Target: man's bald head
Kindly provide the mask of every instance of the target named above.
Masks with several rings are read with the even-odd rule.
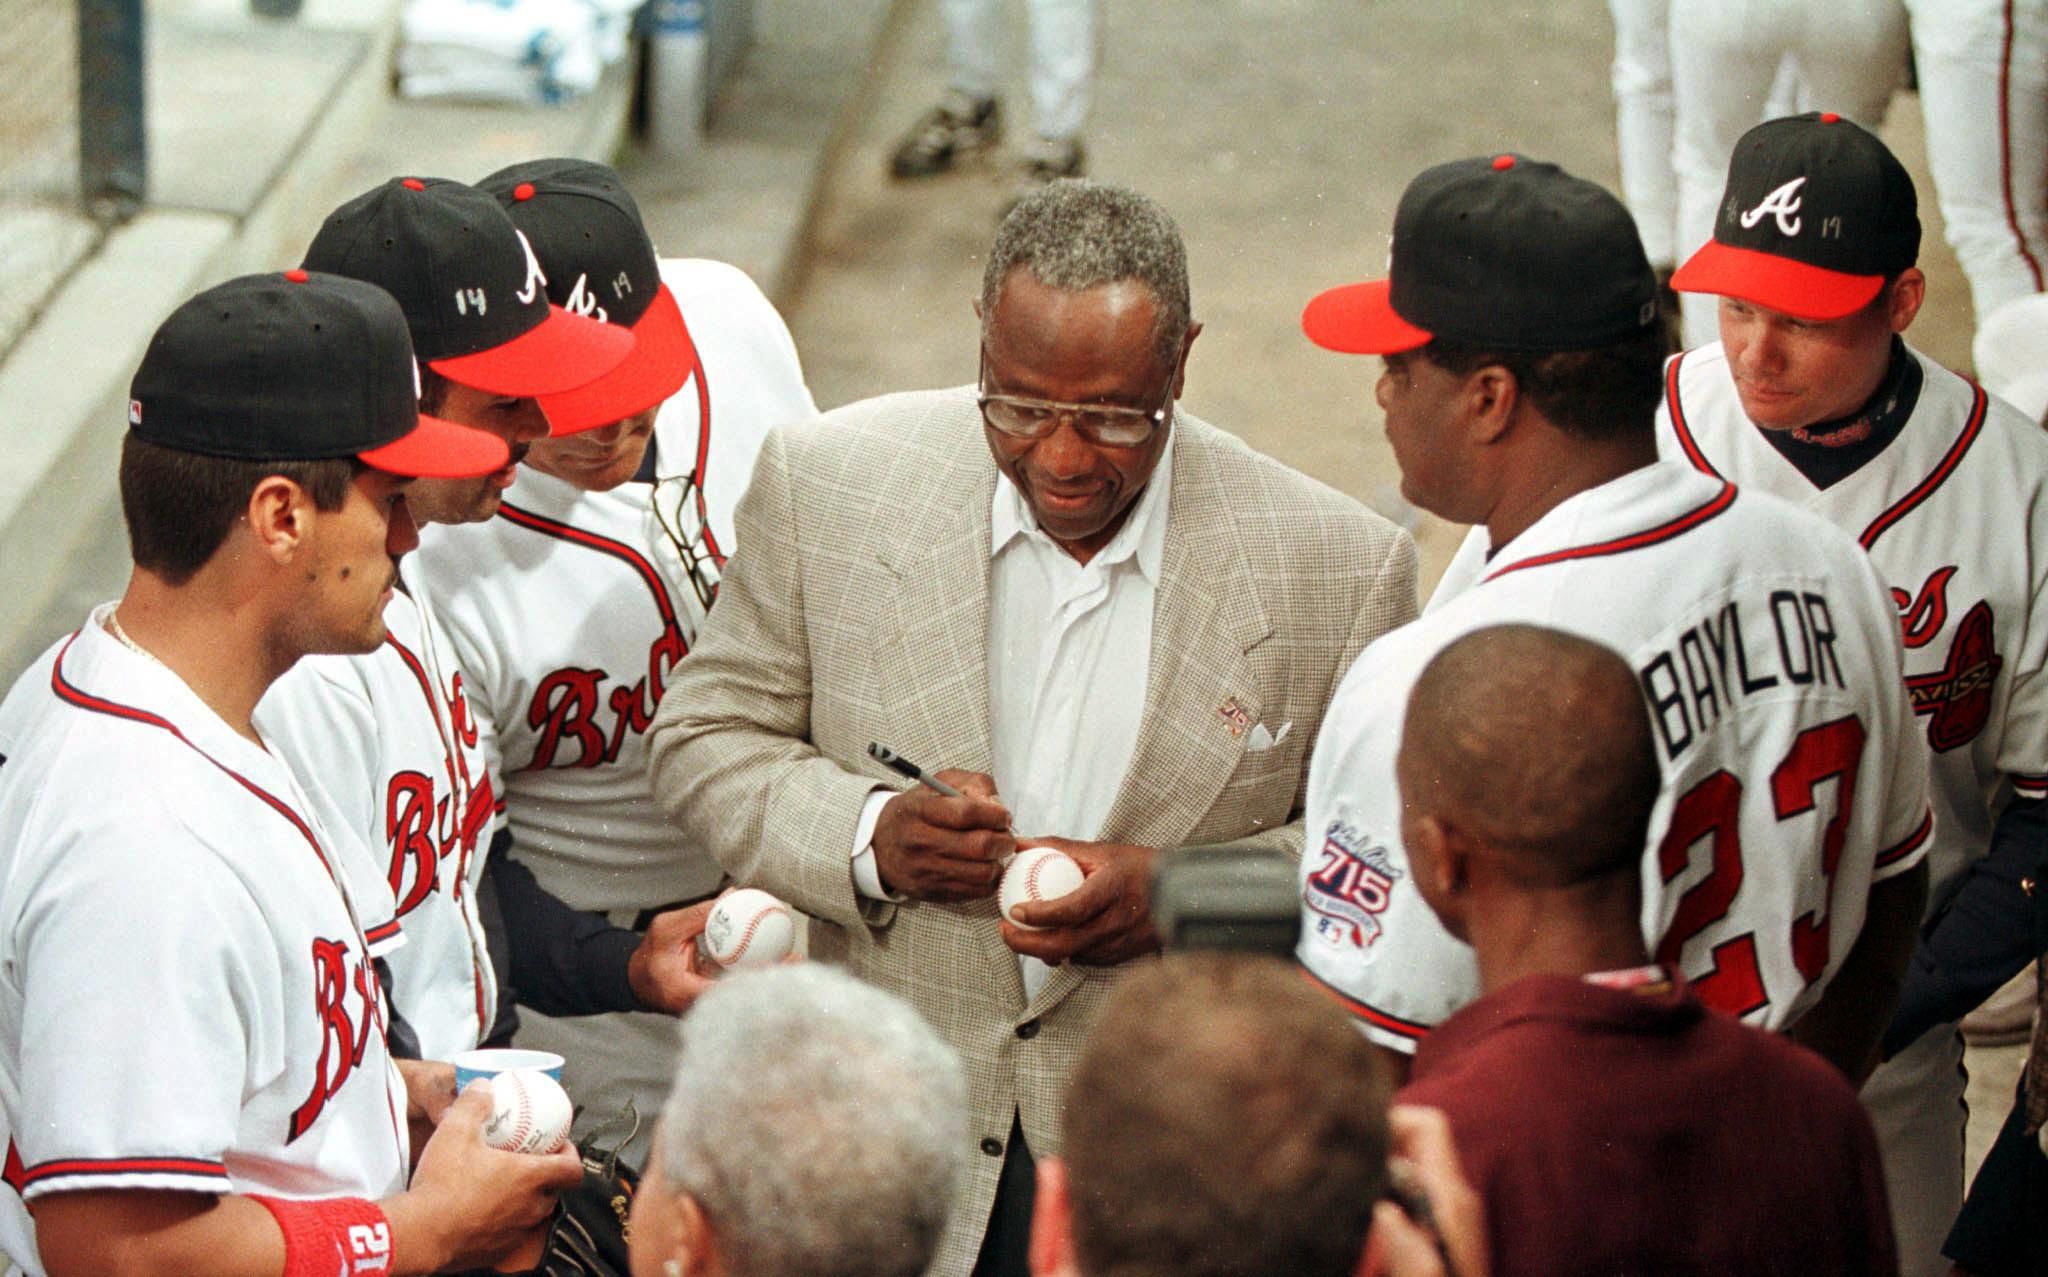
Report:
[[[1402,797],[1410,818],[1431,817],[1493,851],[1512,882],[1544,890],[1634,869],[1641,856],[1660,782],[1648,715],[1632,669],[1604,645],[1534,625],[1502,625],[1473,632],[1447,646],[1427,665],[1410,695],[1398,765]]]

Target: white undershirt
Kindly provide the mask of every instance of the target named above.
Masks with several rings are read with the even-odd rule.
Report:
[[[988,661],[994,780],[1020,840],[1051,836],[1097,840],[1135,750],[1143,710],[1157,581],[1161,569],[1168,516],[1173,439],[1170,433],[1149,483],[1113,540],[1082,565],[1038,527],[1028,503],[1007,477],[998,476],[991,511],[991,572]],[[878,790],[870,799],[855,837],[854,878],[863,895],[886,899],[873,863],[872,830],[881,808],[896,791]],[[1037,959],[1019,957],[1027,1000],[1042,986],[1050,969]],[[917,760],[936,772],[947,760]]]

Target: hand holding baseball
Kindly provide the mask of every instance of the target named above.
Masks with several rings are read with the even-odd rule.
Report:
[[[780,963],[792,953],[795,941],[795,915],[787,904],[773,895],[757,888],[738,888],[725,893],[714,901],[707,921],[696,943],[701,962],[706,959],[720,969],[752,968]]]
[[[383,1203],[397,1235],[421,1238],[437,1260],[433,1267],[465,1269],[489,1265],[530,1239],[552,1216],[558,1194],[582,1182],[582,1162],[572,1146],[547,1154],[510,1153],[488,1147],[482,1129],[494,1110],[493,1087],[473,1082],[451,1105],[421,1155],[409,1189]]]
[[[550,1075],[537,1069],[514,1069],[489,1078],[493,1105],[491,1117],[482,1126],[483,1141],[490,1147],[510,1152],[549,1154],[568,1146],[573,1110],[565,1091]]]
[[[700,962],[697,941],[705,929],[715,902],[708,900],[655,915],[628,963],[628,979],[635,996],[645,1009],[680,1015],[708,988],[715,971],[706,969]]]
[[[1046,846],[1021,847],[1004,871],[998,894],[999,916],[1027,930],[1039,929],[1019,920],[1013,910],[1019,905],[1055,899],[1066,895],[1082,886],[1084,876],[1078,864],[1058,848]]]
[[[1056,899],[1018,903],[1001,922],[1002,939],[1014,952],[1053,963],[1071,960],[1087,965],[1115,965],[1161,948],[1150,914],[1150,881],[1158,849],[1045,837],[1033,841],[1062,851],[1078,865],[1085,879],[1076,889]]]

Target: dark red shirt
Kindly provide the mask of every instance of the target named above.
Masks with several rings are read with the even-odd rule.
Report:
[[[1897,1274],[1898,1267],[1876,1137],[1855,1092],[1831,1066],[1805,1048],[1703,1008],[1682,984],[1648,993],[1605,988],[1571,977],[1536,976],[1484,997],[1438,1026],[1419,1046],[1411,1082],[1396,1099],[1445,1110],[1466,1172],[1486,1204],[1495,1274]]]

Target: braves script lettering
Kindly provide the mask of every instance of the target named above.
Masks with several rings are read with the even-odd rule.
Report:
[[[641,736],[650,727],[665,686],[667,673],[688,653],[688,643],[678,630],[668,626],[649,648],[647,673],[633,683],[606,687],[610,676],[604,669],[564,668],[541,679],[527,713],[528,725],[541,732],[532,758],[520,771],[530,771],[556,767],[594,767],[616,761],[628,735]],[[600,709],[608,709],[611,715],[609,732],[598,722]],[[571,742],[576,747],[572,758],[562,748]]]
[[[376,1001],[365,963],[354,955],[345,941],[315,938],[312,945],[314,1012],[324,1031],[309,1095],[291,1116],[287,1142],[294,1141],[316,1123],[331,1098],[338,1093],[361,1064],[370,1035],[377,1023]]]

